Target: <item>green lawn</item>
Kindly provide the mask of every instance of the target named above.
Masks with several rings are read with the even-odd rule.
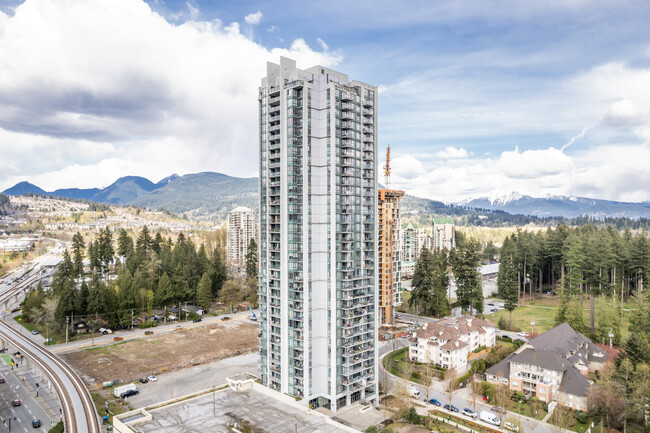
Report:
[[[535,321],[535,332],[540,334],[549,330],[554,327],[556,308],[544,305],[544,309],[534,306],[517,307],[512,313],[512,325],[528,333],[531,333],[531,321]],[[487,315],[487,319],[496,324],[497,324],[500,318],[504,317],[507,322],[509,319],[509,311],[502,310],[495,313]],[[623,340],[627,339],[629,335],[629,312],[625,312],[621,324],[621,332]],[[585,325],[589,326],[590,320],[590,313],[588,308],[585,308],[583,312]],[[585,307],[588,307],[588,302],[585,302]],[[597,304],[596,302],[596,316],[597,314]],[[597,315],[596,317],[596,325],[597,323]]]
[[[65,342],[65,333],[56,333],[46,329],[46,325],[38,325],[31,323],[22,321],[22,315],[18,315],[14,317],[15,321],[21,325],[30,332],[35,330],[44,337],[47,335],[51,340],[45,344],[50,345],[57,344]]]

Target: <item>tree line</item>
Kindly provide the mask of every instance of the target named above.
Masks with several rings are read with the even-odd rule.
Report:
[[[85,247],[82,235],[78,233],[73,236],[71,252],[64,251],[62,262],[54,275],[50,295],[36,292],[27,299],[25,310],[33,310],[36,316],[43,313],[43,306],[48,295],[57,300],[54,318],[59,325],[64,326],[67,318],[78,317],[104,318],[110,327],[131,325],[133,314],[137,317],[140,312],[150,312],[154,308],[162,308],[185,303],[192,303],[207,309],[222,289],[227,278],[225,253],[220,245],[209,250],[203,242],[198,248],[190,238],[181,232],[175,242],[169,237],[164,238],[159,231],[153,236],[145,226],[135,239],[124,229],[119,230],[116,241],[110,229],[101,229],[97,237]],[[83,257],[90,259],[88,272],[84,273]],[[117,278],[107,279],[110,269],[116,270]]]

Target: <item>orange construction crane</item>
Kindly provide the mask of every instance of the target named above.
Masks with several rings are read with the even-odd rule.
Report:
[[[390,182],[391,167],[390,169],[390,145],[388,145],[387,149],[386,158],[386,162],[384,167],[385,181],[385,186],[388,190]]]

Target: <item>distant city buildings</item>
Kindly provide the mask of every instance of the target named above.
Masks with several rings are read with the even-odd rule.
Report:
[[[401,252],[399,239],[400,219],[400,199],[405,195],[404,191],[385,189],[378,189],[378,234],[379,286],[379,324],[393,323],[394,317],[394,307],[401,305],[400,280],[400,274]]]
[[[425,363],[431,363],[447,369],[455,369],[457,373],[463,373],[467,371],[468,365],[468,355],[482,346],[489,348],[495,346],[496,336],[496,326],[490,322],[470,316],[462,316],[464,317],[444,319],[434,323],[426,323],[415,331],[410,339],[409,358],[414,361]]]
[[[322,66],[299,70],[293,60],[281,58],[280,64],[269,63],[259,91],[260,223],[259,257],[260,359],[261,382],[270,388],[298,398],[311,408],[324,407],[333,411],[362,400],[378,402],[377,329],[378,266],[377,253],[377,154],[376,127],[377,88],[357,81],[350,81],[347,75]]]
[[[455,239],[455,222],[453,218],[449,217],[435,217],[433,220],[433,248],[438,249],[446,248],[450,250],[456,247]]]
[[[587,410],[587,393],[590,383],[586,376],[588,372],[601,369],[610,356],[593,343],[584,335],[574,330],[566,322],[532,339],[502,361],[489,368],[486,372],[486,378],[488,382],[507,385],[510,390],[521,392],[528,397],[536,397],[546,403],[556,401],[565,406],[577,410]]]
[[[230,212],[228,216],[227,227],[227,259],[230,264],[242,268],[244,267],[249,244],[251,239],[257,239],[257,214],[247,207],[237,207]]]

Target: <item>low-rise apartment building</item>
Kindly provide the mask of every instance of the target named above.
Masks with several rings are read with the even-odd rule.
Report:
[[[589,371],[599,370],[609,358],[608,354],[593,343],[584,335],[574,330],[565,322],[525,343],[515,352],[486,371],[486,381],[507,385],[511,391],[519,391],[528,396],[534,396],[547,403],[555,401],[572,409],[587,410],[587,391],[591,382],[585,377]]]
[[[414,361],[425,363],[433,363],[444,368],[453,369],[462,374],[468,369],[467,355],[482,346],[489,348],[495,346],[496,329],[495,325],[488,321],[469,316],[457,318],[451,318],[432,323],[425,324],[414,332],[410,339],[409,358]]]

